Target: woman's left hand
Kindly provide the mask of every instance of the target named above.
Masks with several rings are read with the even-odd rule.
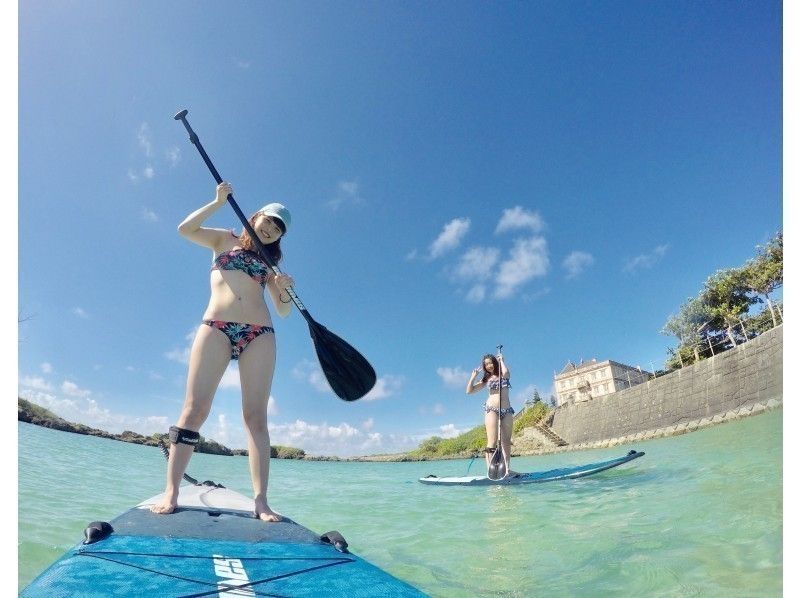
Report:
[[[294,281],[292,277],[286,274],[282,273],[274,276],[274,283],[277,289],[282,292],[286,290],[289,287],[294,286]]]

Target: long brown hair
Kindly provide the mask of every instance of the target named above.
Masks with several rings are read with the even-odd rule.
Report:
[[[485,363],[486,359],[490,359],[493,365],[494,369],[494,375],[501,376],[499,364],[498,360],[495,356],[490,354],[483,355],[482,362],[481,362],[484,368],[484,375],[482,379],[483,384],[487,381],[492,374],[486,371],[485,367]]]
[[[282,251],[280,245],[281,238],[271,244],[263,244],[268,256],[273,264],[277,266],[282,259]],[[258,253],[256,246],[246,229],[243,229],[239,237],[241,247],[246,250]],[[286,231],[284,223],[280,219],[269,217],[280,229],[284,235]],[[248,221],[251,227],[254,227],[256,218],[261,214],[257,213],[251,216]]]

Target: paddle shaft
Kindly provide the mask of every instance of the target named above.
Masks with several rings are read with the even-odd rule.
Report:
[[[498,409],[502,412],[502,367],[498,358],[498,371],[497,373],[499,381],[499,396]],[[502,418],[499,411],[498,414],[498,450],[502,459]],[[501,344],[497,346],[498,356],[501,357],[503,345]],[[509,406],[510,404],[510,398],[509,400]]]
[[[278,267],[271,259],[263,244],[260,240],[251,226],[247,218],[239,207],[232,194],[228,194],[227,201],[233,209],[258,250],[258,252],[276,276],[282,273]],[[188,110],[181,110],[174,118],[181,121],[189,134],[189,138],[200,154],[216,182],[220,184],[223,180],[201,143],[198,136],[193,130],[186,118]],[[292,287],[288,287],[286,290],[290,298],[300,311],[303,316],[308,320],[310,317],[307,310]]]
[[[490,470],[492,465],[496,465],[496,468],[499,469],[502,463],[505,470],[502,446],[502,387],[502,370],[498,359],[498,372],[495,373],[498,377],[499,389],[498,417],[497,446],[492,456]],[[497,348],[499,357],[501,354],[503,345],[498,345]]]

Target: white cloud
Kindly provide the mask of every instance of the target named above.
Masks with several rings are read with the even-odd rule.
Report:
[[[470,375],[459,367],[452,368],[450,367],[439,367],[436,371],[439,376],[447,387],[457,389],[464,388]]]
[[[127,174],[128,179],[134,183],[138,183],[141,178],[148,179],[153,179],[156,174],[156,170],[153,161],[155,155],[152,131],[147,123],[143,122],[140,126],[136,134],[138,146],[146,160],[145,166],[141,167],[132,167],[128,169]],[[176,145],[163,152],[163,155],[170,167],[174,167],[181,159],[181,154],[180,150]]]
[[[182,348],[174,348],[163,355],[169,360],[188,365],[192,344],[198,330],[198,327],[193,328],[184,338],[187,344]]]
[[[138,142],[140,147],[146,156],[149,157],[152,155],[152,135],[149,126],[145,121],[140,126],[137,135]]]
[[[179,147],[173,146],[166,151],[166,158],[170,166],[171,167],[175,167],[181,160],[181,151]]]
[[[238,366],[235,361],[231,360],[220,381],[219,388],[228,389],[226,388],[235,389],[241,389],[241,384]]]
[[[527,229],[535,233],[540,232],[544,227],[544,223],[538,212],[529,211],[520,206],[516,206],[513,208],[504,210],[500,220],[494,233],[498,234],[512,230]]]
[[[40,367],[41,367],[42,372],[46,374],[51,373],[52,373],[53,369],[51,364],[47,362],[43,362]]]
[[[91,398],[92,391],[80,387],[72,380],[64,380],[59,389],[55,390],[51,384],[37,376],[22,376],[19,381],[19,396],[45,408],[68,421],[101,429],[114,434],[129,430],[146,435],[167,430],[169,419],[164,416],[132,416],[125,414],[114,413]]]
[[[207,436],[224,445],[229,446],[231,442],[231,427],[227,420],[226,414],[219,414],[214,425],[210,427]]]
[[[343,192],[350,196],[356,196],[358,193],[358,183],[353,181],[341,181],[339,184],[339,189]]]
[[[594,257],[588,253],[580,251],[573,251],[565,258],[562,264],[567,271],[567,279],[573,279],[579,276],[583,271],[594,263]]]
[[[68,420],[78,422],[113,433],[120,433],[126,430],[131,430],[143,435],[149,435],[156,432],[164,433],[168,430],[170,420],[165,416],[133,416],[126,414],[115,413],[104,407],[92,399],[84,399],[84,403],[78,403],[79,414],[71,417],[64,417]]]
[[[149,435],[156,432],[164,433],[168,428],[170,419],[165,416],[132,416],[125,414],[114,413],[103,407],[93,399],[84,396],[76,399],[63,399],[50,394],[34,391],[21,391],[19,396],[50,410],[58,416],[68,421],[85,425],[118,434],[126,430],[131,430],[143,435]]]
[[[188,364],[190,352],[190,348],[186,348],[182,349],[174,349],[164,354],[166,358],[172,361],[175,361],[179,363]]]
[[[448,251],[457,247],[470,228],[470,218],[457,218],[444,225],[442,231],[429,247],[429,259],[436,259]]]
[[[436,415],[441,415],[445,413],[445,409],[443,405],[440,403],[436,403],[433,407],[433,414]]]
[[[628,260],[623,267],[623,272],[635,272],[636,270],[652,268],[665,254],[670,245],[666,244],[657,246],[652,252],[640,255]]]
[[[344,204],[361,204],[365,201],[361,196],[359,192],[359,184],[355,181],[340,181],[337,186],[337,191],[335,197],[327,202],[327,204],[331,209],[336,210]]]
[[[493,247],[472,247],[462,255],[452,274],[455,280],[466,281],[485,281],[490,277],[493,269],[499,260],[500,254],[500,250]]]
[[[72,309],[72,313],[77,316],[84,319],[88,319],[88,315],[86,311],[80,307],[76,307]]]
[[[349,456],[406,451],[417,446],[422,439],[411,435],[388,435],[377,432],[371,432],[368,427],[361,430],[354,426],[344,422],[337,425],[330,425],[325,422],[319,424],[311,423],[299,419],[289,423],[269,425],[271,443],[301,448],[311,455]]]
[[[49,393],[28,389],[20,389],[19,393],[20,397],[50,410],[60,417],[64,417],[63,413],[68,412],[76,407],[75,401],[68,399],[61,399]]]
[[[61,391],[68,396],[83,398],[87,397],[91,395],[91,391],[78,387],[75,383],[71,381],[65,380],[61,386]]]
[[[143,419],[144,423],[143,427],[139,428],[141,434],[145,435],[148,434],[152,434],[157,432],[162,433],[166,432],[171,424],[171,419],[166,416],[148,416]]]
[[[439,436],[443,438],[453,438],[462,434],[465,430],[457,429],[454,424],[446,424],[439,427],[440,432]]]
[[[376,400],[386,398],[395,394],[401,390],[404,383],[404,377],[400,376],[386,375],[378,378],[375,385],[372,390],[363,397],[364,401]]]
[[[479,303],[483,301],[486,295],[486,286],[482,284],[477,284],[472,287],[468,292],[466,296],[466,300],[472,303]]]
[[[310,384],[313,388],[319,392],[333,392],[321,368],[317,363],[304,359],[293,368],[292,373],[294,378]]]
[[[515,241],[508,260],[502,263],[496,280],[497,286],[493,296],[497,299],[503,299],[511,297],[519,287],[533,278],[546,275],[549,267],[549,259],[547,255],[547,242],[542,236],[528,239],[519,239]]]
[[[370,418],[361,423],[361,428],[366,431],[367,431],[371,430],[374,426],[374,418]]]
[[[53,386],[40,377],[25,376],[27,377],[22,377],[19,381],[19,385],[33,390],[42,391],[46,391],[48,392],[53,390]]]
[[[236,61],[236,66],[241,69],[244,70],[249,69],[252,63],[250,60],[242,60],[240,59]]]

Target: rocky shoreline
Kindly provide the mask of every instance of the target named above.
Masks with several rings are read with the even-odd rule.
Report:
[[[24,422],[56,430],[104,438],[148,446],[158,447],[161,442],[168,446],[168,434],[156,434],[146,436],[130,431],[124,431],[120,434],[116,434],[81,424],[70,422],[56,415],[49,410],[18,397],[18,421]],[[247,456],[247,449],[231,449],[215,441],[201,436],[200,442],[195,448],[196,452],[209,454],[231,456]],[[278,458],[307,458],[304,451],[288,447],[272,446],[271,451],[271,457]]]

